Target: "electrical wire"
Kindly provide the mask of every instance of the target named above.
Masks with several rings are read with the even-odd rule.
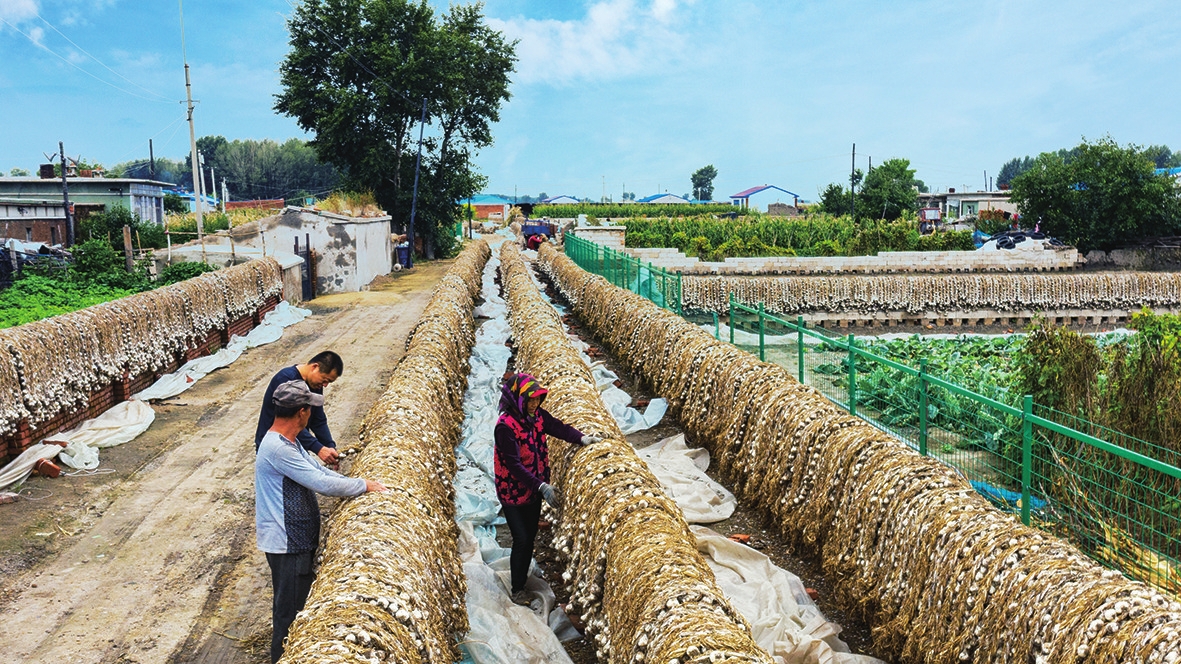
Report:
[[[15,31],[26,37],[30,42],[61,60],[72,67],[102,83],[131,96],[142,100],[154,103],[174,103],[171,101],[165,102],[158,99],[153,99],[130,91],[101,78],[71,61],[67,58],[54,51],[47,46],[40,43],[29,34],[23,31],[6,19],[0,18],[0,21],[7,25]]]
[[[39,14],[34,15],[43,22],[77,49],[92,59],[100,65],[112,73],[143,91],[158,97],[162,100],[170,103],[176,101],[142,86],[111,68],[102,61],[79,45]]]

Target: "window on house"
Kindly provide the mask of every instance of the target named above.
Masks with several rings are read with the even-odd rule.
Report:
[[[26,242],[33,242],[33,227],[26,227]]]
[[[51,245],[55,245],[59,244],[58,235],[58,231],[55,226],[50,228],[51,234]]]

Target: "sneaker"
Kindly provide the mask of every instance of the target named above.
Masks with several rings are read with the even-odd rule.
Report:
[[[513,592],[510,599],[516,604],[528,607],[530,606],[533,599],[531,593],[524,590],[518,590],[520,591]]]

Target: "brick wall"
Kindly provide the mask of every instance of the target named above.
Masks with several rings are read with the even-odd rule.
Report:
[[[175,371],[187,361],[212,354],[228,343],[230,335],[237,334],[243,336],[260,323],[263,315],[276,307],[281,299],[274,295],[255,313],[231,322],[225,329],[213,331],[207,338],[176,354],[163,368],[131,376],[125,372],[123,378],[92,392],[86,405],[74,410],[61,412],[34,429],[24,420],[19,421],[15,432],[0,437],[0,463],[18,455],[30,446],[50,435],[74,428],[86,420],[96,417],[112,407],[153,384],[162,376]]]

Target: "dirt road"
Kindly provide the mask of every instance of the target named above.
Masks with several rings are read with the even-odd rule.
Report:
[[[435,261],[364,292],[320,298],[309,305],[314,315],[289,329],[279,342],[249,351],[236,363],[212,374],[167,405],[156,406],[157,419],[150,430],[128,445],[102,451],[102,468],[114,471],[86,477],[32,478],[26,500],[0,507],[0,650],[4,662],[167,662],[240,663],[262,661],[268,644],[271,594],[265,559],[255,548],[253,518],[253,435],[261,398],[272,373],[326,348],[338,351],[345,361],[345,375],[328,389],[326,409],[333,434],[341,444],[355,439],[361,419],[382,391],[411,329],[449,263]]]

